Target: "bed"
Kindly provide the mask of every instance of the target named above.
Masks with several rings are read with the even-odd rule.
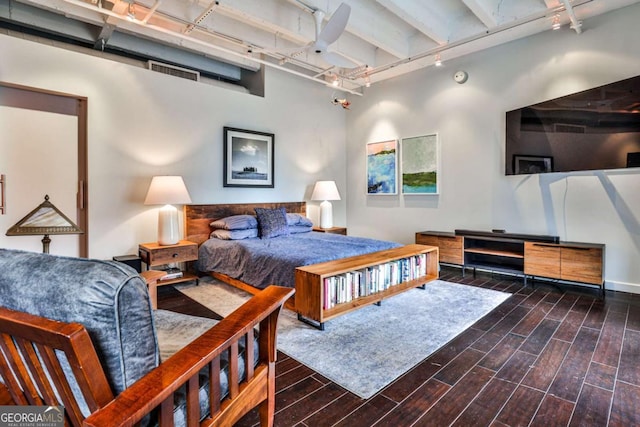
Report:
[[[438,247],[419,245],[403,245],[393,242],[311,231],[311,225],[306,216],[306,204],[302,202],[278,203],[206,205],[188,205],[184,207],[185,229],[185,238],[199,244],[199,258],[196,264],[200,272],[210,275],[226,283],[254,294],[270,284],[296,288],[296,294],[286,302],[285,307],[297,312],[299,320],[316,322],[315,326],[323,328],[324,321],[366,305],[379,302],[385,298],[414,287],[418,287],[437,278]],[[391,264],[421,257],[424,270],[419,276],[403,279],[389,288],[377,289],[372,295],[356,296],[346,304],[329,307],[323,302],[327,293],[324,278],[344,275],[351,271],[380,267],[391,268]],[[267,223],[261,209],[274,213],[277,209],[280,222],[286,214],[288,226],[284,234],[273,238],[257,238],[258,233],[263,233],[262,225]],[[210,234],[244,232],[250,231],[253,236],[231,241],[221,238],[210,238]],[[307,223],[307,233],[292,233],[299,225],[295,222],[288,225],[289,215]],[[245,217],[239,222],[245,224],[252,222],[250,226],[240,226],[228,217]],[[261,231],[249,229],[258,225]],[[216,227],[210,226],[213,222],[217,222]]]
[[[278,284],[285,287],[295,287],[294,274],[296,267],[304,266],[369,253],[400,246],[396,243],[363,238],[311,231],[283,236],[271,239],[251,238],[240,240],[222,240],[214,238],[206,240],[199,248],[198,270],[204,272],[218,272],[242,281],[258,289],[263,289],[272,284]]]
[[[302,202],[282,203],[203,205],[185,205],[186,239],[198,243],[199,249],[198,271],[212,275],[225,282],[255,293],[271,284],[276,283],[286,287],[295,287],[294,271],[296,267],[364,254],[401,246],[394,242],[317,232],[292,233],[288,235],[270,239],[252,238],[237,240],[223,240],[209,237],[212,231],[210,224],[215,221],[227,217],[241,215],[255,215],[255,208],[264,209],[273,209],[284,208],[287,213],[296,213],[306,217],[306,204]]]

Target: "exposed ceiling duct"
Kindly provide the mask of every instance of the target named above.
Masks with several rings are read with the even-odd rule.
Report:
[[[171,48],[201,56],[198,71],[209,61],[219,61],[209,72],[225,75],[223,63],[237,69],[224,77],[230,80],[237,79],[237,72],[255,72],[264,67],[271,67],[322,84],[337,83],[333,89],[361,95],[367,85],[433,65],[437,57],[442,64],[458,57],[559,27],[561,32],[572,28],[578,34],[582,31],[581,22],[593,16],[636,3],[640,0],[521,0],[509,2],[494,0],[443,0],[436,2],[417,0],[98,0],[0,0],[0,15],[25,25],[46,25],[47,30],[83,40],[96,48],[142,51],[159,55],[159,51]],[[173,59],[155,58],[188,68],[190,60],[199,63],[190,55],[182,57],[172,52]],[[318,50],[307,48],[316,44],[323,31],[339,36]],[[60,26],[51,15],[80,24]],[[340,22],[340,31],[324,30],[333,22]],[[156,42],[161,48],[154,48],[133,39]],[[35,9],[50,12],[46,17],[36,17]],[[30,16],[24,16],[24,5],[32,6]]]
[[[150,59],[184,67],[212,78],[216,78],[231,82],[240,82],[243,70],[239,66],[220,61],[197,51],[184,48],[175,47],[152,39],[121,31],[115,25],[107,24],[101,27],[97,25],[68,17],[54,12],[38,8],[11,0],[0,0],[0,25],[4,24],[10,28],[30,32],[45,37],[49,36],[59,40],[94,49],[121,54],[146,61]]]

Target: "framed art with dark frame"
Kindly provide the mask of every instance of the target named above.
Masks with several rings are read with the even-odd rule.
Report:
[[[553,157],[547,156],[521,155],[513,155],[513,169],[515,174],[532,174],[553,172]]]
[[[274,134],[228,127],[224,127],[223,180],[223,187],[230,187],[269,188],[274,188]]]
[[[379,142],[367,143],[366,151],[367,159],[367,195],[393,195],[397,194],[397,163],[398,143],[397,139]]]
[[[403,195],[438,195],[440,190],[439,157],[439,150],[438,135],[434,133],[415,137],[405,138],[401,140],[401,187]]]

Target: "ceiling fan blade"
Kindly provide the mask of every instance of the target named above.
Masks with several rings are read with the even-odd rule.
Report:
[[[336,41],[340,36],[346,27],[349,17],[351,9],[349,5],[345,3],[342,3],[333,14],[324,28],[319,33],[317,42],[321,40],[328,46]]]
[[[321,55],[322,59],[328,63],[337,67],[346,68],[353,68],[359,65],[350,60],[334,52],[322,52]]]

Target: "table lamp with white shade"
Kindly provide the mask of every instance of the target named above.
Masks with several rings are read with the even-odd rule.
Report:
[[[147,205],[165,205],[159,210],[158,223],[158,245],[169,245],[178,244],[180,237],[178,215],[178,211],[174,204],[187,204],[192,202],[185,184],[181,176],[156,176],[152,178],[144,204]]]
[[[341,200],[335,181],[319,181],[315,184],[311,199],[314,200],[322,200],[320,207],[320,228],[329,228],[333,227],[332,208],[331,200]]]

